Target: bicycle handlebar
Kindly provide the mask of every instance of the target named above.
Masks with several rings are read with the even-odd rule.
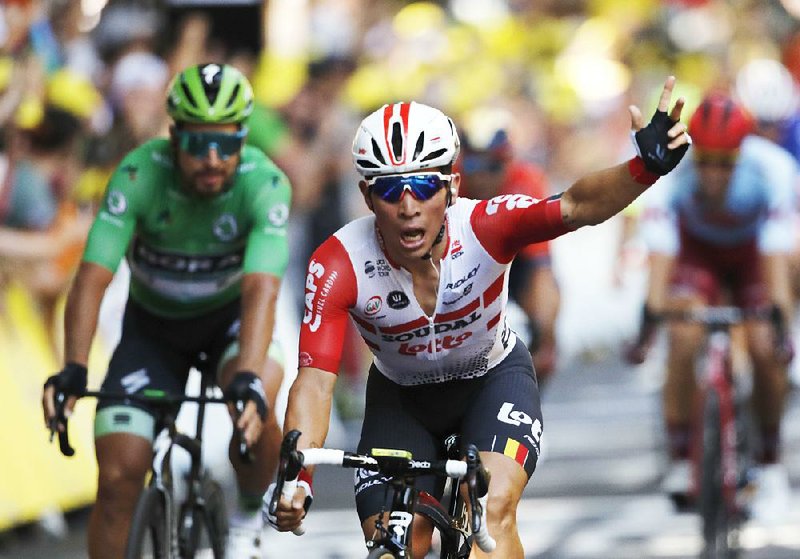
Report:
[[[679,321],[694,322],[713,327],[723,327],[735,325],[745,320],[755,320],[768,321],[777,327],[782,326],[782,317],[777,306],[750,308],[745,308],[734,306],[706,306],[681,310],[673,310],[654,313],[656,319],[662,321]]]
[[[178,405],[187,402],[206,404],[225,404],[231,402],[225,398],[210,396],[171,395],[158,390],[150,391],[145,390],[141,393],[109,392],[85,390],[75,398],[91,397],[109,400],[124,400],[164,407]],[[50,431],[50,441],[52,442],[54,435],[58,433],[60,451],[65,456],[70,457],[75,454],[74,448],[70,445],[68,431],[68,420],[65,414],[65,408],[69,395],[57,389],[54,394],[55,414],[48,426]],[[239,455],[241,460],[246,463],[252,463],[254,459],[253,451],[246,443],[243,431],[240,428],[237,432],[240,441],[239,448]],[[238,399],[234,404],[239,415],[243,412],[245,403]],[[63,425],[63,431],[58,430],[58,424]]]
[[[391,476],[406,475],[418,476],[431,473],[456,479],[464,479],[468,486],[468,491],[472,512],[472,530],[475,541],[483,552],[491,552],[496,546],[495,540],[489,535],[486,520],[486,505],[490,473],[482,466],[477,449],[474,445],[469,445],[466,454],[466,461],[458,460],[421,461],[410,459],[401,462],[395,459],[384,460],[380,457],[359,454],[333,448],[309,448],[301,451],[297,450],[297,441],[301,433],[295,429],[285,435],[282,445],[276,487],[269,505],[269,514],[275,515],[280,497],[290,501],[294,495],[300,470],[303,466],[329,465],[347,468],[361,468]],[[302,523],[292,532],[298,536],[306,533]]]

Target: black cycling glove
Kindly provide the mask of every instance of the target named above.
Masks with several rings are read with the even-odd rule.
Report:
[[[672,140],[666,133],[676,124],[665,111],[656,110],[650,122],[643,128],[633,134],[634,144],[647,170],[657,175],[662,176],[674,169],[687,151],[689,144],[684,144],[674,149],[669,149],[668,145]]]
[[[68,362],[60,372],[49,377],[44,384],[44,389],[52,385],[59,391],[71,396],[79,396],[86,392],[88,372],[87,367],[73,362]]]
[[[261,379],[254,373],[247,371],[241,371],[236,373],[232,381],[224,391],[224,395],[226,399],[232,402],[241,401],[253,401],[256,406],[258,414],[263,421],[266,418],[268,406],[265,393]]]

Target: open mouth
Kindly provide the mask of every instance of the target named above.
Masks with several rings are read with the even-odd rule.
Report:
[[[401,231],[400,237],[401,245],[408,250],[415,250],[423,245],[425,234],[425,230],[421,228],[412,228]]]

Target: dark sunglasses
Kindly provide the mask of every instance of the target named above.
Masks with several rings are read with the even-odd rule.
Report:
[[[728,151],[706,151],[695,149],[693,152],[693,159],[696,165],[701,166],[706,166],[725,167],[730,168],[734,167],[738,159],[739,154],[738,150]]]
[[[410,191],[414,198],[420,201],[424,201],[430,199],[442,188],[451,182],[452,175],[435,172],[431,173],[384,175],[371,178],[366,181],[371,191],[383,200],[392,203],[398,202],[406,190]]]
[[[205,158],[213,147],[220,159],[225,160],[239,152],[244,144],[244,140],[247,134],[247,128],[243,127],[242,129],[234,133],[200,131],[178,130],[177,133],[178,144],[179,148],[195,158]]]

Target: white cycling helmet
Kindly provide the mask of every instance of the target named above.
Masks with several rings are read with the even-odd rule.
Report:
[[[458,135],[452,120],[439,110],[417,102],[386,104],[367,116],[362,122],[355,136],[352,148],[353,160],[356,168],[362,176],[367,177],[384,174],[413,172],[452,164],[458,156],[460,145]]]
[[[790,117],[798,109],[798,88],[791,74],[785,66],[778,61],[770,59],[754,59],[741,68],[737,74],[736,81],[736,93],[741,102],[750,113],[758,120],[766,122],[780,122]]]

